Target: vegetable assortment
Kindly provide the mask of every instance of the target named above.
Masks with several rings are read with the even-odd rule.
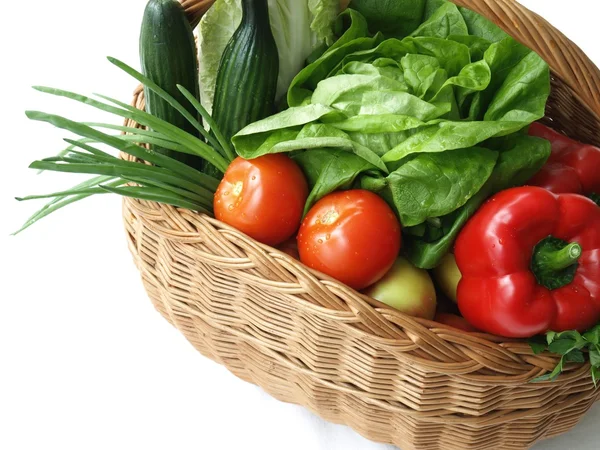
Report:
[[[288,109],[242,129],[233,139],[236,150],[241,157],[250,158],[273,153],[290,153],[310,173],[316,165],[328,167],[328,174],[311,183],[311,201],[351,183],[381,195],[394,209],[404,227],[409,259],[417,266],[429,269],[437,265],[450,248],[455,236],[453,225],[465,210],[474,209],[468,202],[474,198],[475,209],[488,194],[486,184],[501,161],[501,153],[516,149],[530,158],[512,159],[513,170],[534,173],[546,162],[550,149],[547,142],[520,134],[521,130],[542,117],[550,88],[548,66],[539,56],[499,31],[489,22],[471,23],[471,18],[450,2],[439,2],[439,8],[429,11],[423,22],[404,36],[388,37],[380,33],[370,35],[367,20],[357,10],[344,11],[337,24],[342,36],[319,58],[305,67],[293,80],[288,92]],[[509,178],[494,182],[495,191],[511,186],[513,180]],[[345,152],[343,163],[330,150]],[[327,149],[327,154],[319,153],[313,157],[313,149]],[[486,195],[477,196],[483,189]]]
[[[292,80],[304,66],[307,59],[315,52],[333,43],[334,37],[333,24],[339,12],[339,0],[268,0],[268,17],[271,31],[277,47],[277,53],[260,56],[264,58],[274,58],[278,56],[279,65],[277,91],[277,101],[284,97]],[[215,86],[219,71],[219,66],[225,49],[241,22],[243,1],[252,5],[253,1],[241,0],[217,0],[203,18],[198,28],[201,94],[203,105],[211,112],[215,94]],[[263,14],[261,25],[267,25],[266,14]],[[262,68],[254,76],[265,75]],[[266,27],[262,26],[262,32],[267,32]]]
[[[594,380],[600,379],[598,324],[600,318],[600,149],[571,140],[540,123],[550,94],[550,71],[545,61],[483,17],[445,0],[354,0],[341,12],[339,0],[217,0],[198,25],[198,49],[182,8],[176,0],[148,0],[140,37],[141,73],[114,58],[109,60],[144,85],[146,112],[102,95],[97,99],[58,89],[36,88],[43,92],[74,100],[139,124],[142,128],[99,123],[82,123],[51,114],[28,111],[30,119],[47,122],[78,135],[61,154],[31,164],[34,169],[97,175],[66,191],[18,199],[52,198],[22,229],[64,206],[96,194],[113,193],[209,214],[264,244],[276,247],[310,268],[330,276],[399,311],[466,332],[486,332],[510,338],[530,338],[535,352],[547,350],[564,355],[557,369],[545,379],[554,379],[567,361],[584,361],[584,350],[589,350]],[[131,157],[126,162],[97,147],[102,143]]]

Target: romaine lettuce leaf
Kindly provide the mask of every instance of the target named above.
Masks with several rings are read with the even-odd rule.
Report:
[[[240,24],[242,17],[241,0],[217,0],[203,17],[199,26],[196,31],[198,38],[200,92],[202,104],[208,112],[212,112],[217,75],[221,57],[229,41]]]

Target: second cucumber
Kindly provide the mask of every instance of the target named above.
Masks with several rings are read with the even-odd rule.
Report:
[[[230,141],[236,133],[249,124],[273,114],[278,79],[279,67],[278,50],[270,26],[267,0],[242,0],[243,16],[241,23],[225,49],[219,66],[213,111],[213,118],[226,139]]]

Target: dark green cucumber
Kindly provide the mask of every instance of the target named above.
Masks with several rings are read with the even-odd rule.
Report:
[[[216,84],[215,97],[213,108],[213,118],[221,132],[228,141],[239,131],[249,124],[273,114],[279,69],[278,50],[270,26],[267,0],[242,0],[243,16],[241,23],[226,47],[220,63]]]
[[[196,47],[192,29],[187,19],[183,8],[177,0],[150,0],[147,5],[144,14],[140,37],[140,54],[142,73],[170,94],[180,103],[185,106],[194,117],[198,117],[198,113],[177,88],[177,84],[184,86],[199,100],[199,78]],[[146,111],[170,123],[195,136],[200,136],[198,130],[180,113],[151,90],[145,88]],[[201,158],[191,155],[155,147],[156,151],[179,160],[198,169],[202,168],[205,163]]]

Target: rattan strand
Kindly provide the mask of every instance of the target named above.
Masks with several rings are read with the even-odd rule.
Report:
[[[208,216],[155,203],[126,199],[123,210],[129,245],[147,292],[157,310],[203,354],[223,365],[240,378],[258,385],[282,401],[300,404],[329,421],[348,425],[370,440],[398,445],[403,449],[524,449],[541,440],[570,430],[599,397],[589,377],[589,365],[570,365],[557,382],[532,384],[528,381],[556,366],[557,358],[551,355],[534,355],[526,343],[480,334],[468,334],[428,321],[407,317],[305,267],[284,254],[260,244]],[[579,140],[600,144],[600,71],[575,45],[544,20],[512,0],[460,0],[455,2],[485,15],[528,46],[541,53],[553,69],[553,90],[545,121]],[[213,0],[183,0],[191,22],[196,24]],[[133,105],[144,108],[141,88],[137,88]]]

